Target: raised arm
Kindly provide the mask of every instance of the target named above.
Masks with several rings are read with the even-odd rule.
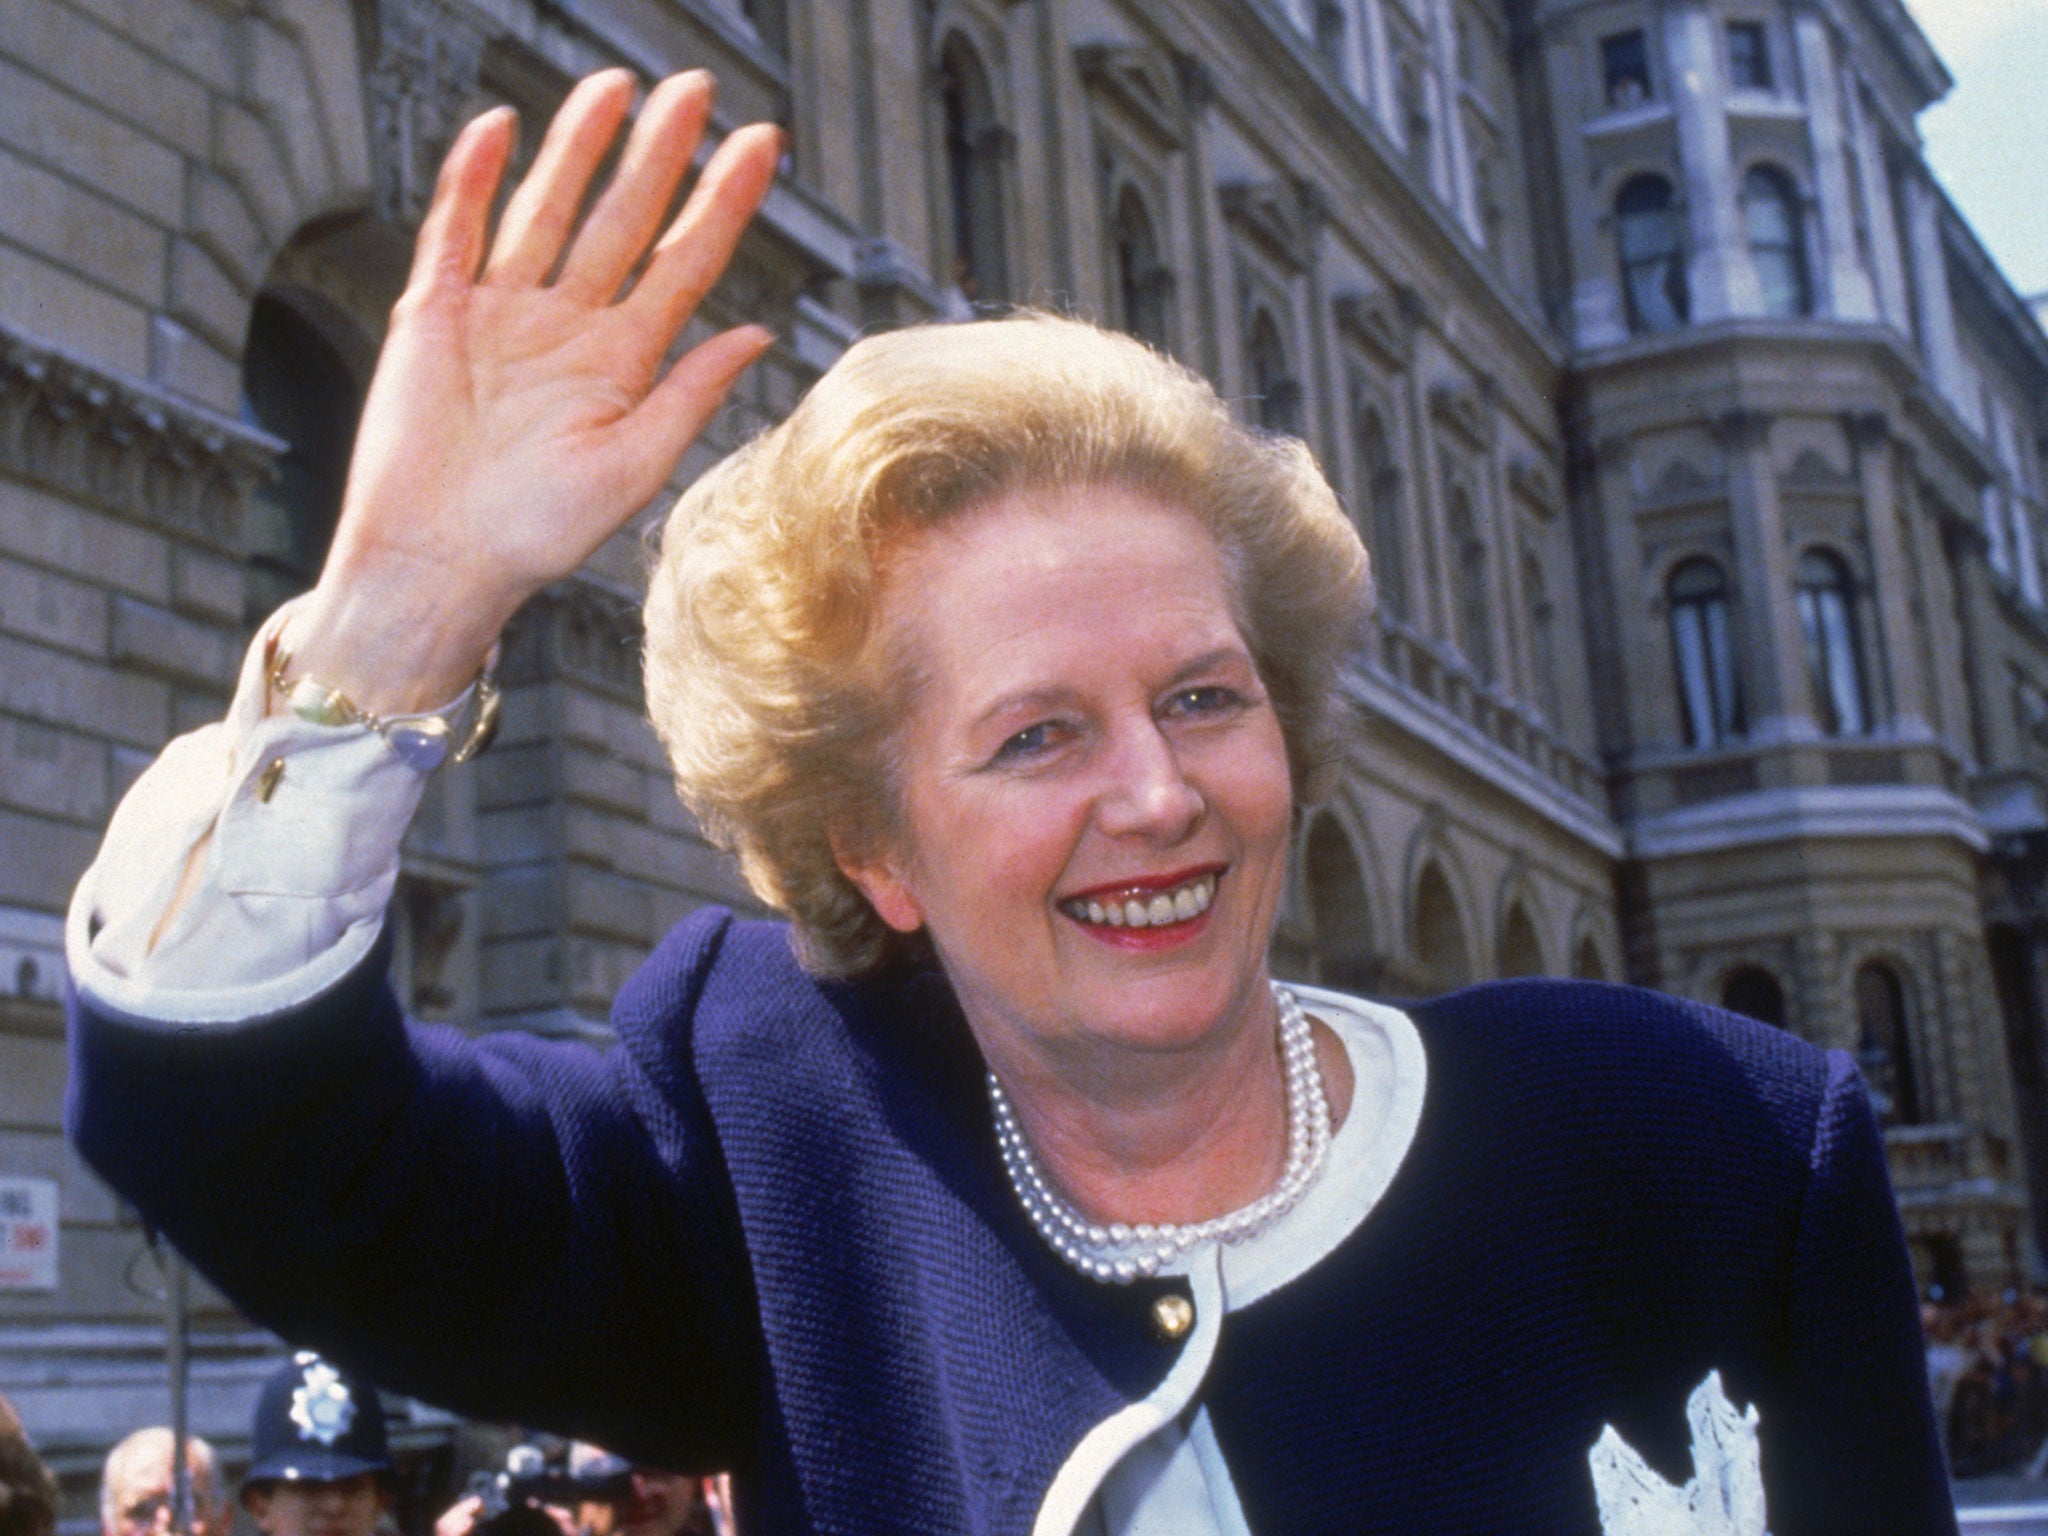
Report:
[[[703,137],[715,88],[703,71],[669,77],[646,97],[607,186],[592,200],[592,185],[630,117],[637,86],[631,73],[615,69],[586,78],[569,94],[494,231],[490,215],[517,130],[509,108],[485,113],[462,130],[445,161],[366,401],[335,539],[316,589],[296,605],[278,640],[288,684],[310,678],[372,716],[403,715],[448,704],[475,676],[508,618],[534,591],[572,571],[657,492],[737,377],[772,338],[751,324],[712,338],[668,365],[674,342],[726,265],[775,172],[782,136],[771,124],[735,130],[709,159],[680,214],[667,217]],[[254,773],[284,746],[252,726],[284,703],[252,671],[227,728],[178,743],[124,806],[74,909],[73,968],[82,981],[134,1008],[160,984],[189,994],[246,977],[335,977],[360,955],[395,871],[396,847],[419,787],[372,739],[291,778],[284,796],[335,807],[350,820],[348,870],[336,873],[320,853],[336,839],[313,839],[299,856],[264,832],[264,890],[317,899],[354,893],[291,927],[306,938],[289,957],[265,954],[272,918],[219,903],[219,839]],[[347,932],[354,950],[308,970],[308,953]],[[83,932],[103,935],[83,953]]]

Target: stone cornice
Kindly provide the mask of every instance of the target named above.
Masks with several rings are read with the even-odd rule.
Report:
[[[1725,853],[1779,842],[1828,839],[1870,840],[1919,839],[1951,840],[1977,854],[1987,851],[1990,843],[1981,819],[1971,806],[1946,790],[1929,786],[1861,786],[1762,790],[1702,805],[1637,818],[1626,826],[1630,856],[1647,860]]]
[[[238,554],[243,512],[250,489],[271,477],[288,445],[266,433],[142,381],[128,378],[0,322],[0,470],[128,518],[157,524],[183,537]]]

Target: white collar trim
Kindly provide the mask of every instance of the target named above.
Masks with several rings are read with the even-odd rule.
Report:
[[[1175,1363],[1152,1393],[1110,1415],[1085,1434],[1054,1478],[1034,1522],[1033,1536],[1070,1536],[1113,1469],[1145,1439],[1175,1421],[1195,1399],[1212,1361],[1225,1312],[1259,1300],[1306,1272],[1351,1236],[1379,1201],[1405,1159],[1420,1121],[1428,1068],[1420,1036],[1411,1020],[1399,1010],[1314,987],[1290,984],[1306,1012],[1328,1024],[1343,1045],[1353,1070],[1354,1088],[1350,1111],[1332,1140],[1324,1171],[1302,1200],[1257,1238],[1243,1244],[1200,1248],[1177,1270],[1190,1280],[1196,1323]]]

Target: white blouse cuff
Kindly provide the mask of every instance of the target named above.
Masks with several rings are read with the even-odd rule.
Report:
[[[115,812],[98,855],[74,894],[66,929],[67,960],[76,986],[100,1003],[132,1016],[177,1024],[229,1022],[257,1017],[304,1002],[345,976],[373,947],[398,874],[400,843],[420,798],[425,780],[367,726],[327,727],[266,713],[265,643],[289,611],[289,605],[268,621],[250,648],[227,719],[173,741],[128,792]],[[197,884],[171,923],[162,922],[195,856]]]

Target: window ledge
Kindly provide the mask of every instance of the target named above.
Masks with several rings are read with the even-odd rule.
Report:
[[[1650,100],[1633,107],[1610,110],[1599,116],[1588,120],[1582,125],[1582,131],[1588,138],[1620,136],[1649,129],[1672,121],[1673,113],[1669,104],[1659,100]]]

